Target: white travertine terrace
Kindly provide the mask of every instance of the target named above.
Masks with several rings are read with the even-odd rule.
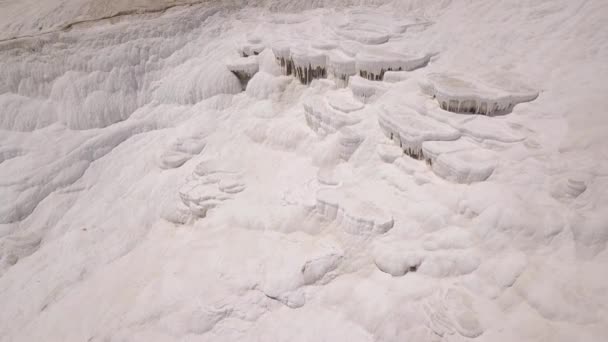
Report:
[[[309,127],[316,132],[323,135],[333,133],[345,126],[353,125],[361,120],[353,114],[344,112],[333,108],[328,104],[326,99],[319,96],[315,96],[303,103],[306,121]]]
[[[478,78],[450,73],[433,73],[428,76],[426,81],[420,84],[423,91],[436,99],[442,109],[458,113],[482,114],[490,116],[508,113],[519,103],[532,101],[539,96],[537,92],[503,74],[488,74]]]
[[[426,141],[451,141],[460,138],[460,133],[453,128],[428,117],[422,115],[412,108],[402,107],[385,107],[378,117],[378,123],[384,134],[403,150],[404,153],[415,159],[424,159],[423,144]]]
[[[382,209],[369,202],[354,199],[341,189],[326,188],[328,189],[322,189],[317,192],[317,203],[314,210],[327,221],[336,221],[347,233],[358,235],[383,234],[387,232],[393,227],[394,223],[393,217]]]
[[[385,72],[390,71],[411,71],[424,66],[430,61],[430,55],[423,53],[407,53],[402,51],[403,47],[393,43],[388,44],[389,38],[394,37],[399,37],[405,33],[408,27],[422,27],[429,22],[418,18],[410,18],[398,24],[390,23],[387,28],[386,23],[370,21],[370,17],[365,13],[358,13],[354,12],[349,17],[331,18],[322,18],[321,23],[329,29],[327,38],[312,39],[308,37],[304,38],[297,32],[290,32],[294,39],[282,38],[269,44],[285,75],[293,74],[304,84],[310,84],[313,79],[330,77],[334,79],[338,87],[346,87],[351,76],[358,74],[362,77],[375,81],[382,80]],[[261,48],[261,42],[250,42],[240,49],[250,51],[252,44]]]
[[[343,92],[333,93],[328,97],[327,102],[333,109],[348,113],[360,110],[360,109],[364,108],[364,104],[361,103],[354,98],[351,92],[345,91],[341,91]]]
[[[356,56],[356,70],[360,76],[369,80],[376,81],[383,80],[385,72],[390,71],[411,71],[424,66],[430,61],[430,55],[411,55],[375,49],[359,52]]]
[[[359,99],[362,103],[368,103],[372,102],[387,91],[387,86],[380,82],[376,82],[368,80],[357,75],[349,78],[349,87],[352,91],[355,98]]]
[[[432,168],[436,174],[445,179],[459,183],[468,183],[484,181],[490,176],[496,167],[498,162],[498,155],[494,152],[481,147],[465,139],[461,139],[454,141],[427,141],[422,144],[422,152],[426,161]]]
[[[355,59],[347,55],[344,52],[337,50],[329,52],[328,55],[327,61],[328,67],[328,72],[334,79],[338,87],[347,87],[350,77],[356,74],[356,63]]]

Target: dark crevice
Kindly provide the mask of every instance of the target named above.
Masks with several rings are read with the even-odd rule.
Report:
[[[145,9],[141,8],[116,12],[116,13],[109,15],[96,18],[75,21],[64,25],[56,29],[49,31],[26,35],[12,37],[0,39],[0,43],[19,40],[21,39],[41,37],[41,36],[50,35],[54,33],[66,32],[71,30],[77,26],[83,24],[91,23],[133,15],[154,14],[156,13],[161,14],[173,8],[190,6],[202,3],[208,1],[200,0],[201,1],[170,5],[166,7]],[[37,29],[41,30],[41,26]]]

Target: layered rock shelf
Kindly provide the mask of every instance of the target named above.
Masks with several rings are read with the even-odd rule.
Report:
[[[363,103],[369,103],[387,91],[387,86],[380,82],[374,82],[366,79],[359,76],[352,76],[349,81],[349,87],[351,88],[353,95]]]
[[[411,71],[424,66],[429,62],[431,56],[425,54],[417,56],[379,50],[372,50],[359,53],[356,56],[356,72],[363,78],[374,81],[379,81],[383,80],[385,72],[390,71]]]
[[[411,71],[425,66],[431,58],[429,54],[414,55],[404,54],[378,48],[360,53],[352,56],[339,49],[324,50],[312,47],[308,48],[297,46],[292,46],[285,42],[280,42],[272,46],[272,50],[280,67],[285,75],[295,75],[302,84],[310,84],[314,79],[332,77],[338,87],[346,87],[349,83],[349,78],[357,74],[363,78],[373,81],[381,81],[387,71]]]
[[[330,39],[311,40],[303,39],[298,35],[292,40],[284,39],[273,42],[269,44],[284,75],[294,75],[304,84],[309,84],[315,79],[328,77],[333,79],[338,87],[347,87],[350,77],[357,75],[372,81],[381,81],[387,71],[411,71],[424,66],[430,61],[430,54],[405,52],[404,46],[393,42],[388,42],[389,37],[401,35],[406,29],[398,26],[388,30],[380,23],[376,23],[370,26],[365,21],[359,26],[345,19],[344,23],[338,25]],[[251,43],[241,48],[247,56],[256,51],[253,47],[260,45]],[[328,26],[333,27],[334,23],[328,22]],[[416,20],[413,25],[420,24]]]
[[[537,98],[538,93],[515,79],[512,75],[495,73],[477,77],[468,76],[452,73],[436,73],[428,75],[426,82],[421,82],[421,90],[436,99],[442,109],[455,113],[478,114],[492,116],[510,113],[517,104],[532,101]]]
[[[405,107],[384,107],[380,113],[378,119],[379,124],[384,134],[396,144],[400,146],[405,154],[415,159],[421,160],[425,158],[422,146],[425,141],[446,141],[455,140],[460,137],[460,133],[451,127],[437,121],[429,117],[423,116],[413,109]]]
[[[484,181],[492,174],[498,163],[498,157],[496,153],[490,150],[483,148],[472,142],[466,139],[460,139],[455,141],[428,141],[423,143],[422,148],[425,160],[430,166],[435,174],[447,180],[459,183],[470,183]]]
[[[382,209],[376,206],[372,202],[356,200],[354,196],[349,196],[346,190],[342,189],[327,188],[317,191],[317,201],[315,209],[318,214],[328,221],[334,221],[338,224],[348,233],[358,235],[381,234],[385,233],[393,227],[394,223],[393,217]]]
[[[306,122],[311,129],[316,132],[323,135],[333,133],[345,126],[353,125],[360,121],[357,117],[352,115],[335,109],[330,106],[325,99],[319,96],[314,96],[303,104],[305,111]]]

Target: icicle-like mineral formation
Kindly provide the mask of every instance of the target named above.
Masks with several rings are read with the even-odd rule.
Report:
[[[326,55],[321,51],[313,49],[297,48],[291,48],[291,58],[293,62],[293,66],[295,75],[302,84],[309,85],[314,79],[327,78],[326,63]]]
[[[281,66],[283,74],[288,76],[293,74],[293,62],[291,58],[290,46],[285,42],[280,42],[273,44],[272,49],[278,64]]]
[[[330,52],[328,56],[328,69],[329,73],[333,78],[335,82],[337,87],[346,87],[348,83],[350,77],[356,74],[356,63],[354,58],[350,57],[341,51],[336,50]]]

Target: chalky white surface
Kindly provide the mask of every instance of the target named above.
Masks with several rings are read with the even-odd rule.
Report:
[[[608,8],[604,0],[467,1],[433,0],[240,1],[0,0],[0,341],[601,341],[608,340],[608,150],[607,146]],[[493,117],[446,112],[423,88],[432,75],[456,74],[467,80],[493,80],[512,96],[521,95],[496,75],[515,75],[539,98],[515,106],[505,115]],[[424,142],[433,165],[405,156],[382,132],[377,119],[386,106],[422,116],[460,137],[455,141]],[[299,62],[327,68],[328,79],[316,79],[308,86],[283,73],[275,58],[277,53],[296,54]],[[386,73],[384,81],[370,81],[357,76],[361,67],[381,68],[383,58],[399,66],[399,56],[430,56],[429,64],[414,70]],[[258,52],[256,71],[245,90],[227,67],[245,51]],[[481,91],[476,83],[467,92]]]

